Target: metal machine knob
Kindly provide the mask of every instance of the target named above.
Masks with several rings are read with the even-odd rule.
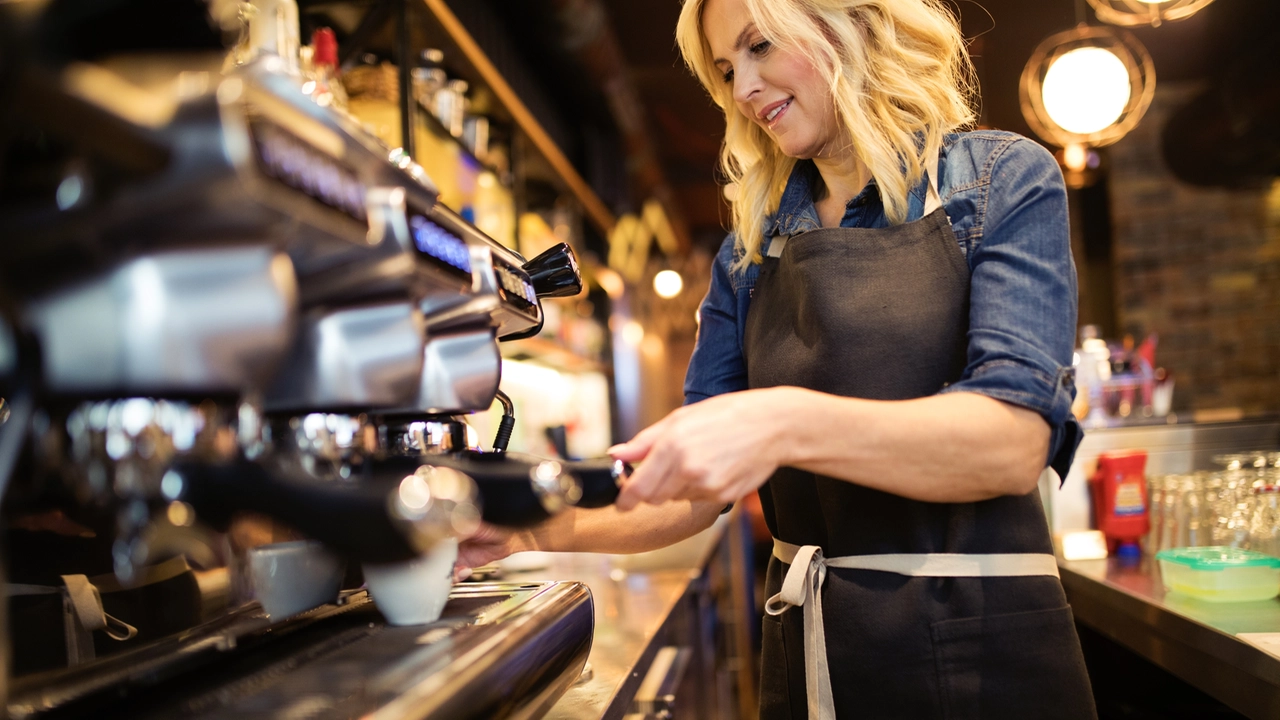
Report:
[[[523,269],[529,274],[538,297],[564,297],[578,295],[583,289],[582,278],[574,252],[567,243],[561,243],[550,248],[524,264]]]

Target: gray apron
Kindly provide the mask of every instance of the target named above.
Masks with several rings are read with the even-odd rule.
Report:
[[[766,521],[776,541],[765,586],[771,596],[763,626],[761,718],[1095,718],[1092,695],[1072,617],[1059,581],[1044,513],[1037,492],[970,503],[926,503],[784,466],[759,491]],[[894,401],[929,396],[960,378],[966,361],[970,272],[939,199],[932,172],[924,219],[882,229],[824,228],[769,242],[747,317],[744,344],[749,388],[796,386],[849,397]]]

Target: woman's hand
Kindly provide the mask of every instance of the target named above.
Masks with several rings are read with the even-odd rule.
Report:
[[[772,388],[725,394],[677,409],[660,421],[640,432],[630,442],[610,448],[611,457],[633,463],[643,461],[623,486],[616,504],[619,510],[629,510],[642,502],[656,505],[675,499],[731,503],[755,490],[769,478],[782,460],[781,424],[775,411],[789,398],[793,388]]]
[[[531,545],[520,531],[481,523],[476,532],[460,542],[458,556],[454,569],[454,581],[459,582],[469,577],[473,569],[502,559],[516,552],[531,549]]]

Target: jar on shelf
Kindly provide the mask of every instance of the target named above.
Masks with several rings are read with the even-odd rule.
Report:
[[[440,49],[430,48],[422,51],[419,58],[418,66],[411,71],[414,99],[424,108],[429,109],[434,108],[435,94],[447,84],[448,79],[443,66],[444,54]]]

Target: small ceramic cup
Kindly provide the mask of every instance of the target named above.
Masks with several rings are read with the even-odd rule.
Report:
[[[247,560],[254,594],[269,617],[275,620],[295,615],[336,600],[339,592],[345,569],[345,563],[330,553],[321,542],[310,540],[302,540],[260,546],[247,550]]]
[[[376,605],[391,625],[419,625],[433,622],[440,618],[453,584],[453,569],[458,553],[458,541],[451,538],[440,541],[424,554],[412,560],[398,563],[380,564],[364,563],[363,568],[365,581]]]

